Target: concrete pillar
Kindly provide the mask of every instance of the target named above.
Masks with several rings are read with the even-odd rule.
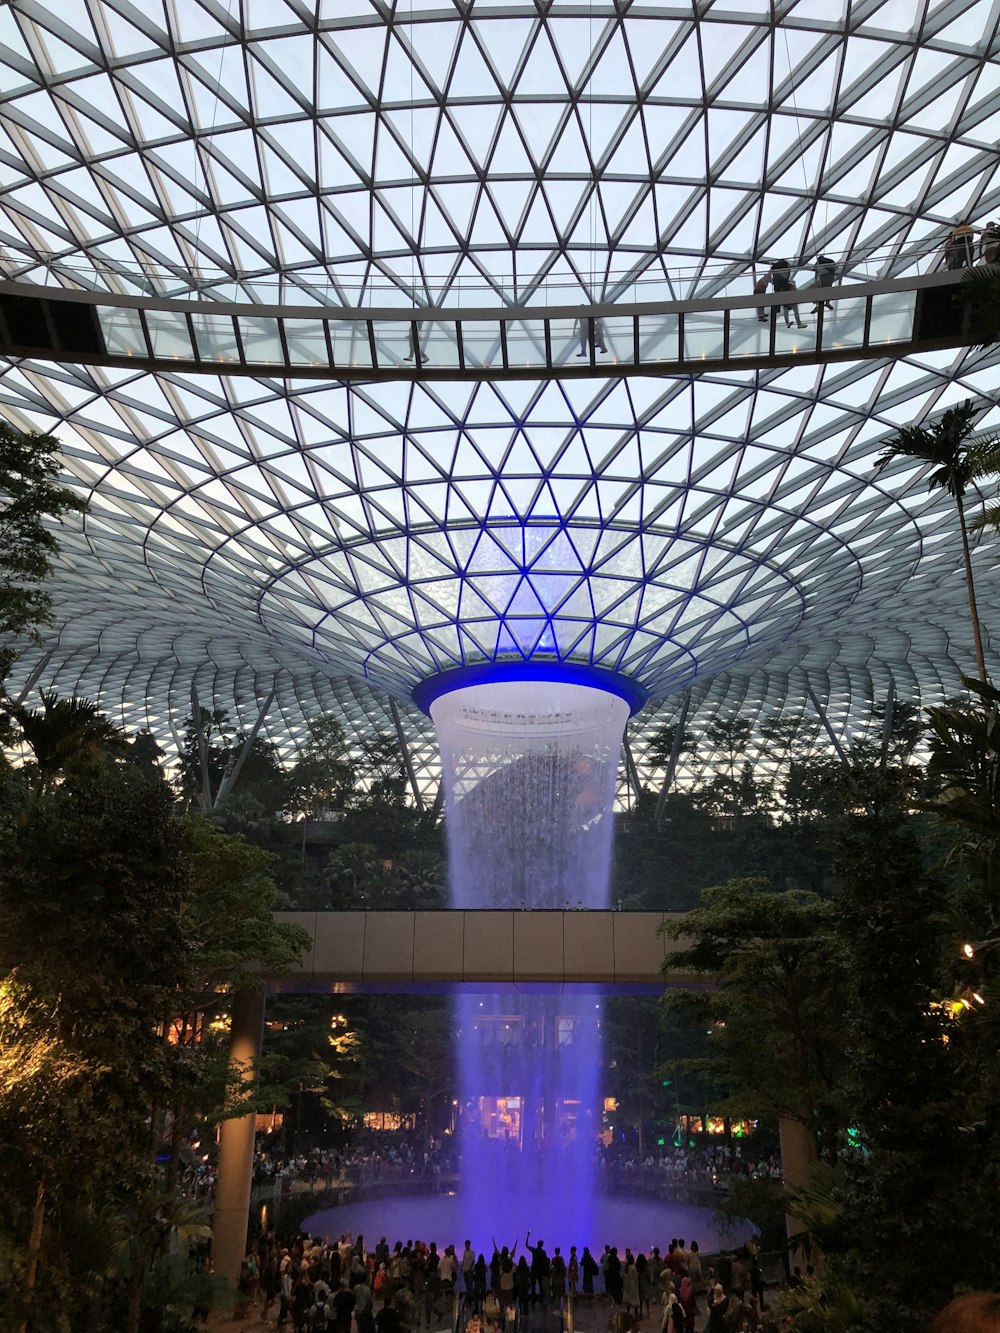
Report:
[[[791,1190],[806,1185],[810,1168],[818,1159],[818,1147],[815,1136],[801,1119],[784,1116],[779,1118],[779,1137],[784,1185]],[[786,1213],[786,1230],[789,1238],[801,1232],[803,1224]]]
[[[241,1117],[225,1120],[221,1123],[219,1164],[214,1215],[212,1255],[216,1272],[236,1284],[246,1250],[256,1124],[256,1112]],[[256,1062],[261,1050],[266,992],[243,990],[235,993],[232,1000],[229,1062],[231,1074],[246,1084],[253,1081]]]

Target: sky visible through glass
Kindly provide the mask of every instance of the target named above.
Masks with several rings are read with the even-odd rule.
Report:
[[[953,691],[971,656],[948,499],[928,499],[920,472],[902,465],[873,478],[873,460],[888,433],[970,397],[982,405],[981,429],[996,428],[994,355],[961,351],[864,362],[666,378],[346,384],[137,371],[9,360],[1,364],[4,413],[18,424],[52,430],[64,444],[67,474],[91,501],[82,529],[65,534],[56,591],[59,632],[21,660],[25,679],[46,653],[43,682],[87,694],[169,739],[190,709],[191,688],[248,721],[274,688],[268,731],[284,745],[301,733],[303,719],[333,710],[356,729],[389,728],[388,691],[401,700],[424,783],[434,762],[428,726],[406,701],[413,683],[440,669],[499,656],[545,654],[626,672],[649,686],[652,702],[631,726],[637,762],[656,723],[691,688],[693,715],[806,707],[810,684],[841,726],[894,683],[909,698]],[[612,300],[641,282],[710,295],[722,283],[746,285],[773,259],[834,255],[846,283],[864,274],[904,276],[966,216],[981,225],[996,213],[1000,111],[996,19],[987,0],[753,3],[361,3],[65,0],[0,8],[0,252],[7,277],[115,292],[310,304],[412,306]]]

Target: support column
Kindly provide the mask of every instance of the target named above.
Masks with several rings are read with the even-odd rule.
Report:
[[[869,814],[873,813],[871,804],[865,797],[856,780],[850,758],[833,729],[826,712],[807,677],[806,684],[806,691],[820,719],[822,725],[835,750],[846,773],[849,786],[856,796],[860,804],[864,806]]]
[[[214,1215],[212,1256],[215,1270],[234,1284],[238,1281],[246,1249],[257,1113],[252,1112],[239,1118],[224,1120],[221,1125],[219,1164]],[[249,1086],[254,1080],[256,1063],[261,1050],[266,995],[263,986],[260,991],[242,990],[233,995],[229,1061],[230,1075]]]
[[[786,1188],[795,1189],[806,1185],[811,1166],[818,1160],[818,1150],[815,1136],[800,1119],[782,1115],[779,1119],[779,1138],[783,1178]],[[789,1238],[802,1231],[802,1223],[786,1213],[786,1232]]]
[[[880,769],[884,771],[887,763],[889,748],[892,736],[893,728],[895,689],[894,677],[890,675],[884,711],[883,720],[880,765]]]
[[[259,710],[258,715],[249,734],[245,739],[244,743],[231,769],[222,779],[213,803],[213,808],[217,807],[229,794],[236,783],[246,759],[266,717],[268,711],[275,697],[275,690],[273,687]]]
[[[212,809],[211,781],[208,766],[208,755],[202,713],[196,683],[192,678],[191,694],[192,706],[192,718],[196,734],[199,759],[201,770],[201,813],[208,815]]]
[[[670,754],[663,782],[655,810],[654,820],[658,826],[661,821],[667,796],[672,785],[682,747],[691,698],[691,693],[689,689],[685,694],[675,724],[675,731]]]
[[[411,755],[395,700],[390,697],[389,705],[411,790],[417,809],[422,812],[424,807],[422,798],[417,781]]]
[[[638,773],[628,740],[624,737],[622,742],[626,765],[626,769],[628,780],[628,785],[631,787],[637,806],[641,798],[642,790]]]

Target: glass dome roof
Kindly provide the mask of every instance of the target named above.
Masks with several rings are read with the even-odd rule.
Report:
[[[408,701],[411,688],[430,673],[478,661],[530,655],[584,662],[636,677],[651,697],[631,728],[640,765],[646,736],[690,688],[693,715],[805,707],[810,685],[841,727],[893,681],[901,695],[929,698],[955,689],[972,653],[949,499],[928,496],[921,471],[901,463],[875,478],[872,463],[886,435],[971,397],[982,405],[981,428],[997,427],[995,354],[962,352],[699,376],[532,381],[339,384],[0,361],[0,394],[9,420],[55,433],[90,511],[78,529],[63,529],[53,632],[21,658],[18,681],[83,693],[168,738],[191,709],[191,689],[249,723],[273,688],[269,735],[292,744],[306,719],[333,710],[357,730],[390,727],[389,696],[399,701],[425,781],[434,762],[428,724]],[[144,8],[123,0],[32,1],[0,8],[0,261],[5,277],[118,292],[305,304],[410,306],[615,301],[637,280],[700,296],[778,256],[803,264],[822,251],[851,274],[903,276],[964,217],[985,222],[999,209],[997,24],[989,0],[727,0],[726,4],[332,0],[171,0]],[[981,578],[987,630],[999,598]],[[995,547],[983,540],[974,559],[985,576]]]

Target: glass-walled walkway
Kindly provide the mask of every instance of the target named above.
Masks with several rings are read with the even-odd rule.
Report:
[[[678,373],[852,359],[958,346],[967,340],[964,307],[956,297],[962,273],[948,271],[796,291],[655,302],[624,302],[558,307],[366,308],[269,306],[202,298],[181,300],[70,290],[10,281],[0,282],[0,352],[9,355],[165,370],[347,380],[464,378],[487,379]]]

